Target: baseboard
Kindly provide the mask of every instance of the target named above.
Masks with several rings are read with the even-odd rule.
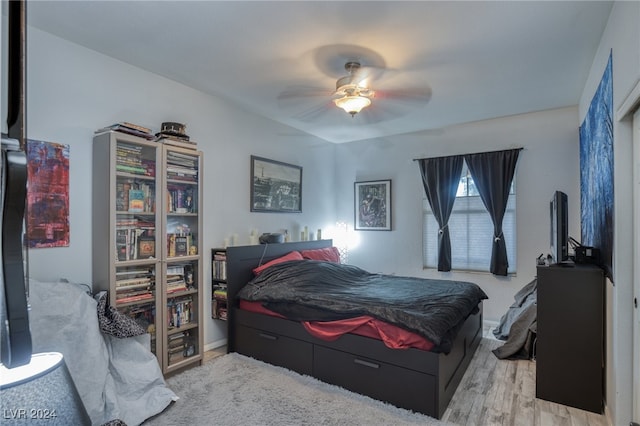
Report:
[[[606,422],[608,426],[613,426],[613,422],[612,420],[611,413],[605,401],[604,404],[604,414]]]
[[[499,322],[497,321],[488,320],[484,319],[483,322],[483,337],[490,338],[495,338],[493,334],[493,330],[499,326]]]
[[[221,339],[210,343],[205,345],[204,348],[204,352],[211,350],[224,346],[228,343],[226,337],[225,339]]]

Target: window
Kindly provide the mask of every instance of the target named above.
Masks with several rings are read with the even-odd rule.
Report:
[[[493,223],[481,199],[466,164],[463,168],[454,205],[449,221],[449,227],[452,255],[452,270],[463,270],[488,272],[491,258],[493,233]],[[426,268],[437,268],[438,232],[438,224],[425,197],[423,203],[423,263]],[[503,228],[509,264],[508,273],[516,273],[516,258],[515,177],[511,189],[503,221]]]

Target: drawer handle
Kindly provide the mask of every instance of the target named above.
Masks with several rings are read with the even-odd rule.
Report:
[[[354,363],[368,367],[376,369],[378,369],[380,366],[381,365],[370,362],[358,359],[354,359]]]
[[[277,336],[275,336],[263,333],[259,333],[259,336],[265,339],[274,341],[277,340]]]

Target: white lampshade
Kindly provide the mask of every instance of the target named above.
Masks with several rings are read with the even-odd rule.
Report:
[[[12,425],[34,424],[59,425],[90,425],[91,421],[82,402],[61,354],[53,352],[34,354],[31,358],[31,362],[25,365],[9,369],[0,363],[0,398],[3,410],[3,424]]]
[[[372,104],[369,98],[362,96],[345,96],[334,100],[334,103],[345,111],[353,116],[358,113],[364,108]]]

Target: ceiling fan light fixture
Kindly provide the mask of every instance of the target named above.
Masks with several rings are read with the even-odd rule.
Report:
[[[353,116],[361,111],[362,109],[371,105],[371,100],[367,97],[358,95],[352,96],[346,95],[342,97],[334,100],[334,102],[337,106]]]

